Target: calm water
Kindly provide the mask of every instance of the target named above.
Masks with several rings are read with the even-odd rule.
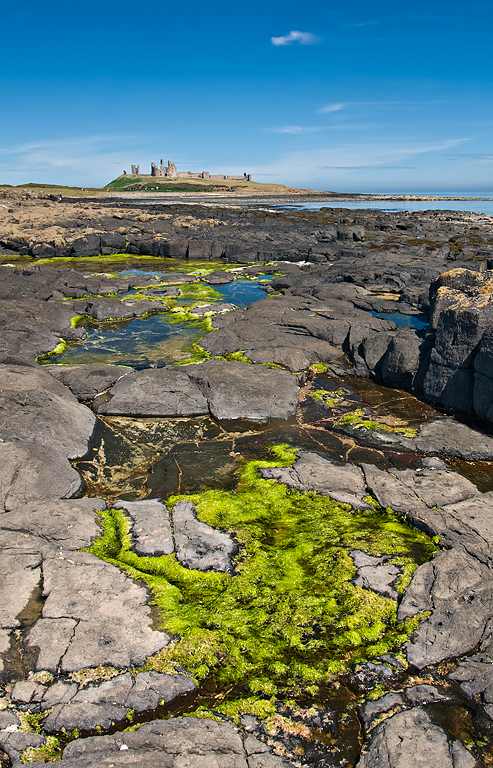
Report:
[[[370,315],[386,320],[393,321],[399,328],[409,327],[419,331],[429,327],[429,319],[425,314],[413,315],[406,315],[399,312],[387,313],[389,312],[379,312],[371,311]]]
[[[47,364],[58,364],[77,365],[98,363],[128,365],[136,368],[157,367],[187,360],[193,355],[193,345],[201,340],[209,330],[205,322],[201,320],[177,321],[173,312],[164,312],[147,318],[99,323],[89,321],[81,324],[87,329],[87,337],[82,343],[70,344],[62,354],[50,357]],[[216,294],[212,300],[216,302],[228,302],[240,308],[245,308],[266,296],[265,292],[260,289],[258,283],[270,280],[262,277],[252,280],[238,280],[216,288]],[[128,270],[134,274],[150,274],[160,278],[164,273]],[[193,299],[182,299],[177,301],[181,307],[185,308],[193,303]]]
[[[380,210],[386,212],[391,212],[437,210],[464,211],[489,214],[493,214],[493,200],[459,201],[408,201],[396,202],[382,201],[347,200],[343,201],[317,201],[283,204],[276,204],[268,205],[269,209],[290,210],[319,210],[323,208],[341,208],[354,210],[365,209]]]

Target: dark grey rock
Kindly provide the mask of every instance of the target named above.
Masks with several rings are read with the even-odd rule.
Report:
[[[81,731],[91,731],[99,727],[106,731],[115,723],[124,720],[127,711],[125,708],[109,704],[77,703],[73,702],[63,705],[56,705],[52,711],[43,719],[43,727],[47,734],[57,733],[64,729],[72,732],[76,727]]]
[[[435,702],[450,700],[450,696],[441,693],[436,686],[424,684],[420,684],[405,689],[404,693],[407,699],[414,705],[420,706]]]
[[[244,740],[244,747],[247,755],[249,756],[255,754],[264,754],[270,752],[270,749],[268,745],[256,738],[253,734],[249,734]]]
[[[419,450],[425,453],[441,454],[455,458],[460,458],[468,460],[493,460],[493,438],[483,434],[451,418],[434,420],[425,424],[419,428],[416,445]]]
[[[57,673],[61,659],[67,650],[73,638],[78,623],[76,619],[68,618],[40,618],[30,630],[27,636],[27,646],[31,649],[37,649],[36,666],[37,671],[46,670],[52,673]]]
[[[153,499],[129,502],[118,502],[113,505],[114,509],[125,509],[133,522],[131,532],[135,551],[142,556],[158,556],[171,554],[174,550],[173,540],[168,509],[165,504]]]
[[[0,365],[0,429],[3,440],[31,443],[56,451],[66,458],[74,458],[85,454],[95,425],[95,419],[91,411],[79,403],[69,390],[40,368],[35,368],[24,366]]]
[[[118,380],[103,399],[95,398],[94,409],[97,413],[111,415],[144,416],[194,416],[207,414],[209,410],[206,399],[195,382],[188,375],[188,371],[181,368],[164,368],[138,371],[130,374]]]
[[[77,683],[67,683],[59,681],[51,685],[45,692],[41,704],[42,712],[57,705],[65,704],[74,698],[78,690],[78,686]]]
[[[368,565],[359,568],[354,580],[354,584],[363,588],[371,590],[391,599],[398,600],[398,595],[397,591],[393,585],[401,573],[401,568],[392,564],[386,564],[384,565]]]
[[[38,547],[44,555],[52,555],[62,548],[66,550],[77,550],[91,546],[94,539],[99,535],[100,529],[97,519],[97,512],[106,508],[106,503],[100,499],[86,498],[85,499],[63,500],[52,499],[29,502],[20,507],[2,515],[0,519],[0,530],[17,531],[20,536],[27,533],[36,538],[32,540],[34,547]]]
[[[42,498],[46,499],[55,497],[62,498],[69,498],[79,491],[82,485],[81,477],[64,456],[55,450],[39,445],[12,441],[0,443],[0,504],[7,510],[11,510]]]
[[[378,685],[391,682],[398,678],[398,672],[388,664],[369,662],[363,662],[355,667],[353,678],[354,684],[359,690],[366,691],[374,689]]]
[[[295,378],[287,372],[241,362],[231,362],[220,360],[210,360],[201,364],[184,368],[192,380],[197,382],[208,402],[211,415],[218,420],[236,420],[241,419],[258,422],[266,422],[279,419],[283,420],[295,415],[299,397],[299,387]]]
[[[170,641],[166,634],[152,630],[150,610],[146,605],[148,598],[147,591],[111,564],[102,561],[88,553],[60,553],[57,559],[46,561],[43,567],[45,600],[41,619],[71,619],[76,623],[71,640],[67,641],[67,626],[51,626],[51,646],[59,644],[57,652],[60,656],[60,668],[64,673],[105,663],[119,668],[142,664],[146,658],[161,649]],[[36,623],[30,633],[31,642],[36,628]],[[50,637],[47,631],[43,637]],[[38,646],[41,640],[36,637]]]
[[[232,539],[226,534],[218,531],[197,519],[194,505],[187,501],[180,501],[172,508],[172,515],[176,554],[178,561],[187,568],[202,570],[228,571],[232,568],[230,558],[236,548]]]
[[[31,747],[38,748],[46,742],[46,738],[40,734],[27,732],[18,731],[13,733],[9,733],[4,731],[0,731],[0,748],[4,750],[10,758],[14,766],[22,765],[20,758],[22,752]]]
[[[430,617],[421,624],[406,645],[407,658],[410,664],[419,669],[472,651],[482,639],[487,623],[493,616],[493,584],[488,569],[458,546],[451,550],[439,553],[433,560],[417,569],[410,584],[406,590],[398,612],[399,619],[427,610],[431,611]]]
[[[20,721],[16,714],[12,710],[8,709],[0,710],[0,730],[5,730],[9,726],[16,726],[20,725]]]
[[[99,364],[70,366],[60,365],[45,366],[44,370],[67,386],[76,397],[82,402],[90,401],[113,385],[121,377],[133,371],[130,367]]]
[[[348,503],[358,508],[368,508],[367,504],[362,500],[366,493],[363,475],[358,468],[350,464],[338,465],[319,456],[318,454],[300,451],[298,459],[292,467],[261,469],[262,477],[274,479],[291,487],[301,491],[313,490],[321,494],[328,495],[332,498],[343,503]]]
[[[41,701],[46,690],[45,685],[31,681],[20,681],[15,684],[11,694],[11,700],[17,704],[24,704],[37,703]]]
[[[370,740],[355,768],[407,768],[424,767],[434,763],[442,768],[474,768],[477,764],[475,759],[459,741],[450,742],[442,728],[433,724],[426,712],[418,707],[392,716],[376,727]]]
[[[31,596],[41,580],[41,565],[42,559],[39,553],[22,553],[4,550],[0,562],[0,628],[16,628],[21,625],[17,617],[27,604]]]
[[[119,319],[130,319],[152,313],[162,312],[167,310],[160,301],[152,300],[137,300],[128,298],[122,300],[114,298],[91,298],[69,303],[78,315],[87,315],[98,321],[114,320]]]
[[[394,693],[388,693],[378,699],[371,701],[367,701],[358,711],[364,725],[367,730],[371,727],[373,721],[378,718],[383,714],[394,710],[403,709],[406,705],[401,695]]]
[[[196,691],[197,687],[192,678],[184,675],[170,675],[152,671],[138,673],[135,678],[134,684],[125,701],[125,706],[129,707],[137,712],[154,709],[161,703],[167,704],[184,695]]]

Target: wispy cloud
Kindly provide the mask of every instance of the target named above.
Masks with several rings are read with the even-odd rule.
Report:
[[[253,168],[252,172],[257,179],[265,174],[276,175],[280,179],[285,179],[287,183],[295,182],[297,178],[311,179],[311,183],[325,182],[328,177],[343,181],[347,173],[352,177],[354,172],[371,173],[383,171],[410,170],[414,167],[414,161],[426,155],[444,152],[464,143],[468,140],[462,138],[433,141],[420,141],[388,143],[361,144],[339,143],[332,148],[292,152],[267,165]]]
[[[269,129],[272,132],[282,134],[289,134],[294,135],[309,134],[318,132],[326,130],[326,126],[301,126],[292,125],[288,126],[282,126]]]
[[[328,103],[321,108],[318,112],[319,114],[330,113],[336,112],[342,110],[347,105],[344,103]]]
[[[312,45],[317,43],[321,40],[317,36],[311,33],[298,31],[299,30],[293,30],[286,35],[277,37],[271,37],[271,43],[275,46],[286,46],[296,42],[302,45]]]
[[[378,25],[380,22],[376,20],[369,20],[365,21],[347,24],[343,25],[347,28],[359,28],[373,26]]]
[[[27,142],[17,145],[0,147],[0,170],[2,174],[2,181],[9,184],[9,177],[14,184],[23,181],[51,181],[55,182],[69,178],[73,184],[81,183],[85,185],[91,176],[100,182],[117,175],[140,155],[140,151],[136,152],[131,149],[139,137],[119,134],[111,135],[94,135]]]

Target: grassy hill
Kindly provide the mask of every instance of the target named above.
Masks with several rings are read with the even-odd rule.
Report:
[[[237,194],[256,194],[260,193],[275,194],[280,194],[298,191],[280,184],[269,184],[251,181],[192,179],[181,178],[174,180],[146,175],[136,177],[129,175],[121,175],[103,188],[108,191],[129,192],[186,192],[217,192],[221,193],[228,192],[233,192]]]

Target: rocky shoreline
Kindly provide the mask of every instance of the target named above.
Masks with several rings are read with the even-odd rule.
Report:
[[[492,274],[493,238],[489,217],[451,213],[393,214],[331,210],[307,214],[137,205],[133,203],[69,203],[28,199],[16,201],[0,228],[0,249],[14,264],[1,266],[0,422],[1,568],[0,581],[3,681],[0,716],[0,744],[12,765],[58,759],[67,767],[99,765],[234,766],[238,768],[345,765],[399,768],[431,760],[451,768],[488,767],[492,758],[493,700],[492,490],[483,491],[451,466],[450,461],[493,461]],[[439,551],[417,567],[403,589],[398,586],[404,567],[389,553],[350,549],[354,586],[388,601],[399,622],[417,621],[401,646],[353,665],[336,683],[351,691],[353,727],[357,737],[350,749],[342,750],[344,725],[330,739],[329,706],[277,718],[277,730],[254,713],[242,712],[234,724],[226,716],[163,718],[197,696],[197,682],[185,668],[157,669],[151,662],[175,643],[176,635],[159,627],[148,584],[134,579],[116,556],[95,555],[102,519],[112,506],[128,524],[128,550],[143,558],[172,558],[188,572],[234,579],[242,542],[200,519],[194,502],[180,500],[170,509],[159,499],[122,500],[110,505],[105,498],[80,498],[83,481],[71,462],[87,453],[101,418],[155,419],[209,418],[218,428],[262,430],[271,424],[290,424],[303,407],[304,392],[319,402],[318,429],[334,440],[351,439],[360,445],[359,460],[343,463],[327,452],[297,446],[293,461],[264,466],[258,476],[291,492],[330,500],[350,515],[390,509],[432,540]],[[131,371],[119,366],[40,366],[35,360],[65,340],[81,341],[85,331],[73,321],[82,313],[96,320],[145,316],[165,310],[161,298],[169,284],[147,274],[88,275],[57,263],[16,263],[15,255],[95,259],[121,252],[163,259],[173,257],[231,262],[244,266],[243,274],[271,273],[265,298],[247,308],[212,314],[212,330],[201,340],[204,362]],[[414,428],[391,426],[364,409],[336,410],[347,394],[328,385],[330,377],[360,377],[411,392],[442,410]],[[150,289],[148,298],[132,299],[128,291]],[[225,278],[212,272],[201,281],[213,285]]]

